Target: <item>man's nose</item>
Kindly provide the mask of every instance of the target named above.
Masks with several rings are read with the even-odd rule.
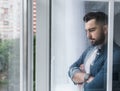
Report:
[[[91,39],[89,38],[91,38],[91,33],[89,32],[87,32],[87,38]]]

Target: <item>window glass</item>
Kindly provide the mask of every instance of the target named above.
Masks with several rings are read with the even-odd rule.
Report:
[[[114,47],[113,52],[113,85],[112,83],[113,87],[113,91],[119,91],[120,89],[120,30],[119,32],[120,28],[120,2],[115,2],[114,7],[114,43],[113,47],[114,45],[113,49]]]
[[[101,2],[95,1],[97,2],[91,1],[72,0],[53,0],[52,3],[52,29],[51,34],[52,32],[51,49],[51,91],[80,91],[81,87],[78,87],[78,85],[75,85],[68,76],[68,72],[70,65],[76,61],[82,55],[83,51],[91,45],[87,37],[86,36],[85,28],[83,20],[83,16],[87,13],[92,11],[96,12],[97,11],[105,12],[103,13],[108,14],[108,2]],[[104,87],[103,89],[105,89]]]
[[[22,12],[22,1],[20,0],[0,0],[0,91],[20,91],[20,33],[22,30],[22,17],[23,19]]]

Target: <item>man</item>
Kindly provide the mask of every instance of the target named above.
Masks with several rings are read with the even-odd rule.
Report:
[[[91,43],[91,46],[85,50],[79,59],[74,63],[70,66],[68,74],[69,74],[69,76],[74,83],[75,84],[83,85],[84,89],[84,91],[106,91],[107,68],[107,43],[108,25],[108,17],[105,13],[101,12],[90,12],[86,14],[83,19],[85,23],[85,26],[86,34]],[[119,81],[117,80],[120,80],[119,76],[120,68],[120,47],[115,43],[114,42],[113,53],[113,66],[114,64],[113,73],[113,79],[115,84],[116,82],[116,87],[113,86],[113,91],[117,91],[120,87]]]

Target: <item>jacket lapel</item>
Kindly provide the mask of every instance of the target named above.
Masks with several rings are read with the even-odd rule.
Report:
[[[90,73],[94,76],[98,73],[104,64],[104,63],[107,59],[106,55],[107,57],[107,52],[105,47],[103,50],[102,50],[97,54],[93,65],[90,66]]]

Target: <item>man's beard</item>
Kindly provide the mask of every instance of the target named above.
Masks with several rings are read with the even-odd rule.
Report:
[[[105,35],[103,34],[102,33],[99,40],[94,40],[93,38],[93,43],[91,40],[91,44],[94,46],[96,46],[104,43],[105,39]]]

